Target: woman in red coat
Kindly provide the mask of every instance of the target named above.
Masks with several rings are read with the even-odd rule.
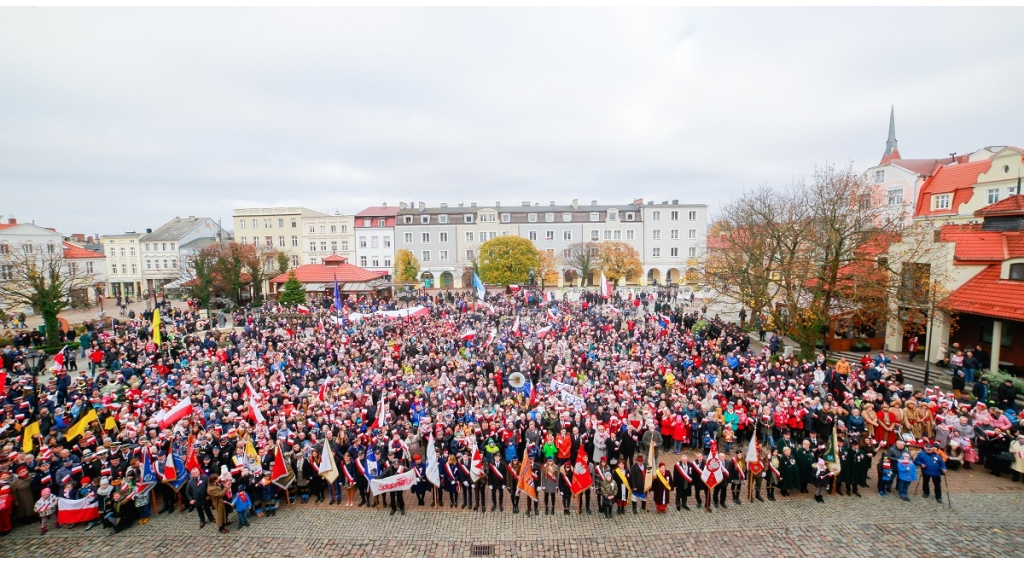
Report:
[[[10,486],[5,484],[0,489],[0,536],[6,536],[12,529],[12,515],[14,507],[14,499]]]
[[[673,431],[674,453],[678,455],[681,454],[681,449],[683,444],[689,444],[689,419],[681,415],[676,415]]]
[[[660,432],[662,436],[662,448],[666,450],[672,445],[675,426],[675,416],[667,407],[663,412],[661,418],[661,425]],[[678,410],[678,403],[676,407]]]

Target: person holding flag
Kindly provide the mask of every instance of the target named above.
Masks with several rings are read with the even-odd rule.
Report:
[[[715,490],[724,480],[724,474],[721,461],[719,460],[717,442],[716,440],[712,440],[710,444],[710,449],[707,461],[702,468],[701,479],[708,491],[705,503],[705,508],[707,512],[711,512],[711,505],[712,497],[716,498],[716,506],[718,505],[717,500],[717,495],[712,496],[712,490]]]
[[[591,514],[591,490],[594,482],[593,478],[594,470],[593,464],[589,462],[588,457],[584,448],[579,448],[575,465],[573,467],[573,476],[571,486],[572,495],[578,496],[578,504],[577,513],[582,514],[585,498],[585,509],[587,514]]]
[[[475,291],[476,289],[478,299],[482,301],[486,295],[486,289],[484,285],[476,272],[474,270],[473,275],[473,284]]]

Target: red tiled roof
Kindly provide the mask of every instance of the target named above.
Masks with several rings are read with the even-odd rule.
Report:
[[[986,159],[981,161],[944,165],[921,186],[915,216],[952,215],[957,214],[960,206],[970,200],[973,194],[973,187],[979,175],[988,171],[992,163],[991,159]],[[945,210],[931,210],[932,195],[947,194],[953,194],[951,209]]]
[[[365,217],[375,217],[396,216],[401,209],[397,206],[390,206],[384,207],[379,206],[375,207],[370,207],[356,214],[354,216],[358,218]]]
[[[354,282],[365,282],[381,278],[381,275],[351,264],[344,263],[336,265],[312,264],[300,266],[294,270],[297,279],[303,283],[333,283],[335,276],[339,284]],[[284,273],[272,279],[270,283],[285,283],[288,279],[288,274]]]
[[[956,312],[970,313],[990,317],[1024,322],[1024,300],[1019,299],[1024,290],[1024,282],[1000,279],[1000,265],[991,265],[956,289],[941,305]]]
[[[975,212],[975,216],[1019,215],[1024,214],[1024,195],[1017,194],[1009,197],[984,207]]]
[[[101,259],[105,258],[105,255],[80,247],[72,245],[66,242],[63,242],[63,255],[65,259]]]
[[[947,159],[900,159],[891,161],[892,165],[900,167],[925,177],[933,175],[936,170]]]
[[[1024,257],[1024,232],[1009,232],[983,231],[981,225],[975,224],[965,225],[945,225],[940,228],[942,241],[955,243],[954,258],[955,262],[999,262],[1012,258]]]

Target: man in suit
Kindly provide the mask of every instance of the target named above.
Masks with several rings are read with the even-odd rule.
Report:
[[[200,528],[205,527],[206,521],[214,521],[214,517],[211,509],[210,500],[207,492],[209,481],[207,477],[201,473],[198,468],[193,468],[191,472],[191,476],[186,485],[185,493],[190,505],[196,508],[200,521]]]

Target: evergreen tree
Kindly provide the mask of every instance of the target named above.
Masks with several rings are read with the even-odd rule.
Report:
[[[287,280],[278,299],[279,303],[285,307],[303,303],[306,303],[306,297],[304,288],[301,282],[299,282],[295,274],[294,270],[290,271]]]

